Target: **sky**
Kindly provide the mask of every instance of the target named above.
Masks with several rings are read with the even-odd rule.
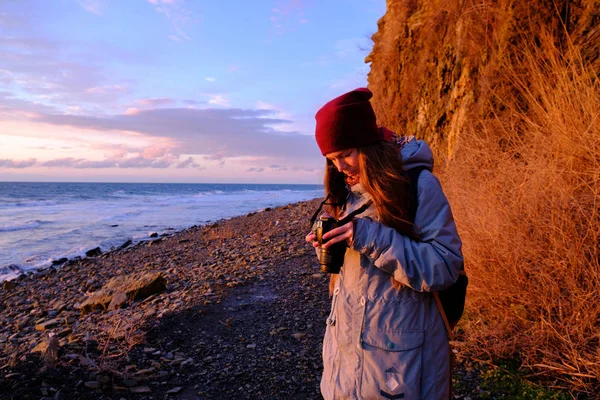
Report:
[[[363,62],[372,47],[371,35],[376,32],[378,19],[385,13],[385,0],[6,0],[0,0],[0,181],[243,183],[321,183],[324,160],[314,140],[314,114],[324,103],[351,89],[367,86],[368,65]]]

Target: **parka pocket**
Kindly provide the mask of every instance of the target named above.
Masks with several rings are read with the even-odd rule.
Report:
[[[424,331],[392,331],[376,330],[367,328],[362,332],[361,341],[363,352],[363,364],[361,386],[361,396],[366,399],[420,399],[422,352],[422,347],[424,339]]]

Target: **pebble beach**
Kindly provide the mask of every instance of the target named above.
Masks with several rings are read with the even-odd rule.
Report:
[[[159,238],[83,259],[6,282],[0,292],[0,399],[276,399],[320,399],[319,382],[322,369],[321,348],[326,316],[329,311],[328,276],[320,272],[312,247],[303,240],[310,226],[308,220],[320,202],[316,199],[257,212],[203,226],[196,226]],[[157,289],[153,294],[137,288],[133,295],[124,288],[121,296],[108,290],[111,281],[133,277],[150,277]],[[475,385],[476,371],[460,372],[464,388]],[[88,306],[102,293],[100,305]]]

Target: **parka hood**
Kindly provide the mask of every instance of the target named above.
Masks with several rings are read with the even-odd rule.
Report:
[[[404,166],[404,170],[408,171],[414,168],[424,167],[430,171],[432,171],[434,163],[433,153],[427,143],[422,140],[418,140],[414,137],[409,137],[407,138],[403,138],[406,144],[399,143],[401,147],[400,153]]]

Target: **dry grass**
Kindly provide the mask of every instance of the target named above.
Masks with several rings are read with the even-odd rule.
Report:
[[[470,278],[467,318],[462,323],[472,351],[495,357],[518,357],[536,372],[558,377],[572,388],[597,393],[600,388],[600,175],[600,84],[596,75],[578,56],[578,48],[567,43],[568,51],[559,51],[551,35],[541,35],[541,45],[512,50],[520,52],[519,58],[512,56],[501,69],[512,81],[516,90],[494,97],[492,84],[490,101],[501,104],[502,114],[475,118],[469,131],[461,133],[456,155],[442,172],[445,190],[450,198],[463,241],[466,265]]]

